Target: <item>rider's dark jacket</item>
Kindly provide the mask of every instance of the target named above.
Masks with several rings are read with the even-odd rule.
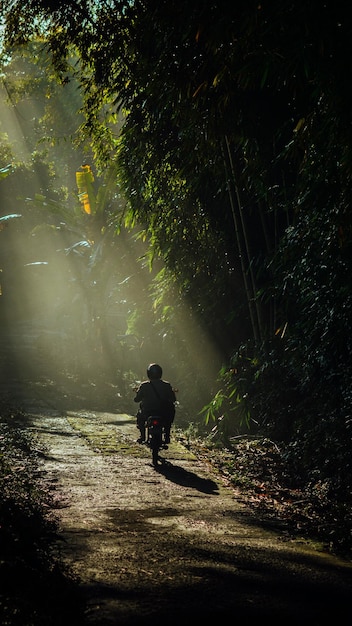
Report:
[[[134,402],[140,402],[140,409],[145,416],[152,415],[159,415],[173,420],[175,413],[175,406],[176,398],[175,393],[170,383],[161,379],[142,382],[139,387],[134,398]]]

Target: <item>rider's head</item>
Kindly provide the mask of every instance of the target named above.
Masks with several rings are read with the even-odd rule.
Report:
[[[147,371],[147,375],[150,380],[152,380],[161,379],[162,375],[162,369],[159,364],[153,363],[148,366]]]

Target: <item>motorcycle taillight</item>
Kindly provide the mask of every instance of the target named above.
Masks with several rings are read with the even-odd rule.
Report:
[[[159,424],[159,420],[155,419],[152,420],[152,425],[155,426],[157,426]]]

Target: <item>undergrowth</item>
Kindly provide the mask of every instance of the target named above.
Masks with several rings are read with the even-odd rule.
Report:
[[[38,443],[34,438],[13,425],[24,417],[10,412],[4,413],[0,416],[0,577],[2,581],[0,592],[0,622],[2,626],[57,626],[66,622],[77,624],[80,610],[78,598],[75,593],[74,583],[53,551],[57,528],[52,512],[55,505],[51,491],[42,479],[40,467],[40,456],[46,452],[38,447]]]
[[[252,510],[259,522],[272,526],[286,535],[297,536],[318,542],[326,550],[349,560],[352,560],[352,495],[346,493],[343,501],[334,491],[329,482],[312,478],[308,481],[304,481],[294,473],[294,469],[287,460],[288,456],[284,444],[278,444],[267,438],[235,437],[227,447],[219,446],[208,438],[194,438],[187,436],[186,443],[197,456],[206,460],[220,473]]]

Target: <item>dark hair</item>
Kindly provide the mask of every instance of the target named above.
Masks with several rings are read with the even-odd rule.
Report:
[[[147,375],[149,379],[160,379],[162,376],[162,370],[161,366],[155,363],[153,363],[148,366],[147,371]]]

